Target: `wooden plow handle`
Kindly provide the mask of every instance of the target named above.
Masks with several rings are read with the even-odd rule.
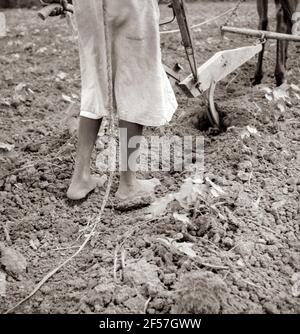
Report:
[[[44,7],[38,12],[38,16],[43,20],[46,20],[52,13],[59,12],[63,13],[63,8],[60,4],[56,3]],[[66,11],[73,13],[74,10],[72,5],[70,4],[67,5]]]
[[[223,26],[221,29],[222,32],[238,34],[242,35],[255,37],[260,38],[269,39],[284,40],[296,42],[300,42],[300,36],[293,35],[274,32],[268,31],[250,29],[244,28],[240,28],[227,26]]]
[[[197,66],[193,36],[192,29],[191,31],[191,26],[184,0],[172,0],[171,2],[178,24],[182,39],[182,43],[184,47],[195,81],[198,81]]]

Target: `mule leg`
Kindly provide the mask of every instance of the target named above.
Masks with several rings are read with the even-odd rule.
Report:
[[[288,18],[286,23],[287,25],[287,34],[292,34],[292,29],[293,25],[291,20],[289,19]],[[284,65],[286,69],[288,57],[288,46],[289,42],[287,41],[286,40],[285,55],[285,61]]]
[[[300,10],[300,2],[297,0],[289,0],[288,3],[289,9],[286,13],[285,11],[285,19],[287,27],[287,34],[292,34],[293,28],[293,23],[292,18],[294,13],[298,13]],[[288,41],[286,44],[285,53],[285,68],[286,68],[288,56],[288,43],[289,45]]]
[[[257,9],[259,17],[259,24],[258,29],[261,30],[268,30],[268,0],[257,0]],[[255,76],[253,82],[254,85],[260,84],[262,80],[263,76],[263,59],[265,48],[265,44],[263,44],[262,49],[262,50],[259,55],[256,69]]]
[[[275,74],[276,82],[277,86],[279,86],[284,82],[285,74],[285,68],[287,56],[288,41],[278,40],[277,45],[277,54],[276,65]],[[282,7],[280,7],[277,12],[277,32],[287,34],[291,28],[290,24],[288,24],[288,20]]]

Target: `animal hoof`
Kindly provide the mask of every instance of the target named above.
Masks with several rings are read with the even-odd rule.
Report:
[[[254,86],[261,84],[261,83],[263,76],[255,76],[255,77],[251,79],[251,83],[253,87]]]
[[[277,87],[281,86],[284,82],[284,74],[281,73],[281,74],[275,76],[276,80],[276,85]]]

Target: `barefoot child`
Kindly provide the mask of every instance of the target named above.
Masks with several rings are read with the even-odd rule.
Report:
[[[106,16],[110,38],[110,45],[113,77],[114,97],[118,115],[120,121],[119,126],[127,130],[127,142],[121,141],[121,151],[128,152],[127,160],[135,150],[127,147],[129,139],[136,136],[142,136],[143,126],[161,126],[170,121],[177,107],[175,96],[163,68],[161,61],[159,26],[159,9],[157,0],[73,0],[78,31],[81,72],[82,86],[81,107],[78,146],[74,172],[67,195],[70,199],[78,200],[83,198],[97,186],[102,184],[98,178],[91,175],[90,166],[91,156],[97,137],[102,118],[108,115],[108,91],[107,54],[103,13],[103,1],[106,1]],[[121,199],[132,199],[152,193],[156,184],[153,180],[138,180],[134,168],[128,165],[127,170],[121,171],[119,187],[116,196]]]

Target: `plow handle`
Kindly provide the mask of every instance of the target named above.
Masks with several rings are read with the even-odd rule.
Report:
[[[62,6],[58,4],[51,4],[47,6],[46,6],[43,8],[38,12],[38,16],[43,20],[45,20],[50,16],[52,12],[59,9],[62,10]],[[73,6],[69,4],[67,7],[66,11],[73,13]]]

